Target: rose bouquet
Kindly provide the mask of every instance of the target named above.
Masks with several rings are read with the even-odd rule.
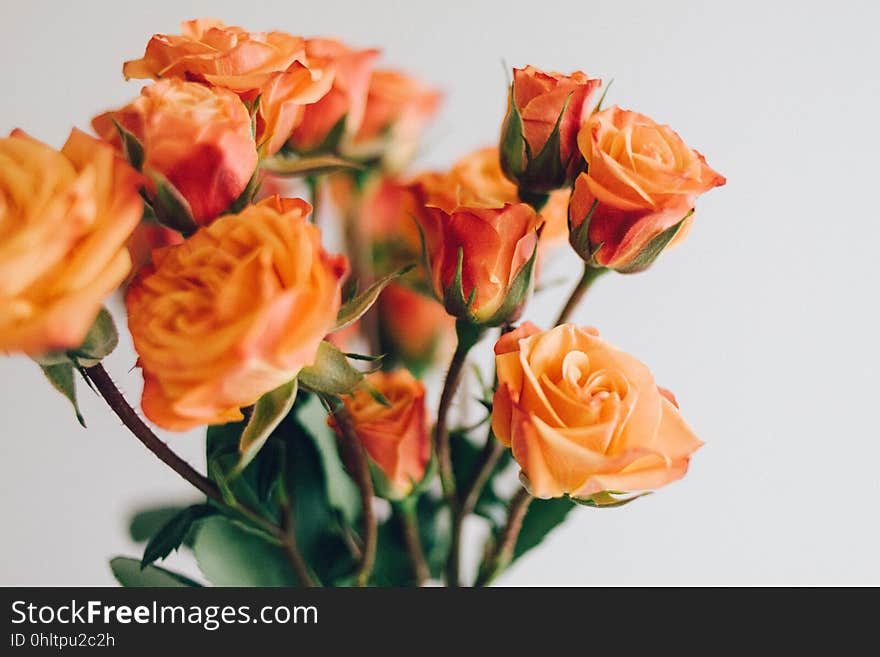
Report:
[[[195,586],[196,582],[155,564],[182,546],[193,551],[205,580],[218,585],[387,586],[489,584],[518,557],[535,546],[576,507],[617,507],[682,477],[700,441],[684,421],[674,395],[660,387],[645,364],[606,341],[597,330],[567,323],[571,312],[598,276],[642,272],[689,231],[697,196],[726,182],[670,128],[634,111],[602,106],[601,82],[581,72],[566,75],[514,68],[498,143],[465,156],[446,171],[408,173],[421,133],[441,102],[438,92],[408,75],[378,67],[379,51],[279,32],[250,32],[205,19],[184,23],[180,34],[152,36],[142,58],[124,63],[124,76],[149,81],[132,103],[93,118],[94,137],[75,129],[60,152],[17,130],[0,142],[0,350],[29,354],[77,411],[77,378],[99,393],[132,434],[204,496],[197,505],[141,512],[132,523],[145,546],[142,559],[115,558],[110,565],[122,585]],[[544,328],[520,320],[547,255],[567,241],[583,261],[583,272],[556,321]],[[120,288],[144,386],[139,413],[130,406],[101,364],[119,340],[112,318],[101,304]],[[205,475],[179,458],[152,428],[173,432],[207,426]],[[472,516],[483,521],[486,538],[477,572],[460,572],[464,522]],[[474,347],[494,346],[494,372],[467,366]],[[442,372],[442,386],[425,385]]]

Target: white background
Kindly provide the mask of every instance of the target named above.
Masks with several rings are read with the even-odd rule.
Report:
[[[608,99],[672,125],[730,181],[700,200],[695,226],[685,244],[664,255],[649,274],[603,278],[575,317],[650,364],[661,384],[675,391],[685,415],[705,442],[686,479],[621,510],[577,509],[570,521],[501,580],[507,584],[880,584],[878,385],[878,299],[880,75],[875,2],[536,1],[264,2],[174,0],[63,2],[1,0],[0,5],[0,133],[18,126],[59,147],[72,124],[87,128],[89,117],[136,94],[141,83],[121,80],[122,60],[139,57],[152,32],[176,32],[179,20],[208,14],[250,28],[337,35],[355,44],[385,48],[384,65],[408,68],[446,91],[445,109],[429,135],[423,164],[440,166],[496,137],[505,102],[503,62],[569,71],[577,68],[615,81]],[[0,359],[0,585],[109,584],[108,557],[138,552],[125,536],[128,511],[142,504],[197,497],[128,435],[91,393],[80,390],[89,430],[79,430],[67,406],[27,359]],[[106,364],[134,400],[141,382],[127,343]],[[545,324],[567,292],[561,288],[536,298],[529,314]],[[201,467],[202,439],[196,433],[169,437],[174,448]],[[578,262],[566,252],[554,262],[554,272],[575,275]]]

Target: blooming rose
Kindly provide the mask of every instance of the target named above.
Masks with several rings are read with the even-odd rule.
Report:
[[[346,154],[357,159],[380,159],[387,170],[398,171],[406,165],[415,153],[422,130],[439,107],[440,94],[412,77],[394,70],[375,70],[371,76],[363,120]]]
[[[534,496],[542,498],[559,497],[566,494],[583,499],[604,491],[628,492],[658,488],[685,475],[690,455],[702,444],[680,416],[673,396],[658,388],[648,367],[599,338],[595,329],[582,329],[566,323],[544,332],[527,322],[514,331],[501,337],[495,347],[498,388],[494,397],[492,426],[497,439],[511,448]]]
[[[431,444],[425,406],[425,387],[408,370],[401,369],[390,372],[375,372],[366,377],[367,384],[383,395],[388,402],[388,406],[381,404],[366,389],[360,388],[350,397],[343,398],[343,402],[351,416],[356,434],[369,456],[383,472],[391,488],[393,497],[405,497],[424,477],[431,453]]]
[[[306,44],[306,53],[310,67],[330,71],[333,77],[332,87],[320,100],[305,107],[302,119],[293,131],[290,143],[299,152],[309,152],[322,147],[338,124],[343,120],[344,126],[339,139],[345,141],[357,133],[363,121],[373,63],[380,53],[374,49],[355,50],[340,42],[329,39],[307,39]],[[337,144],[330,144],[331,149]]]
[[[602,82],[578,71],[569,75],[542,71],[532,66],[521,69],[514,69],[507,114],[502,127],[501,149],[502,165],[505,173],[522,187],[533,192],[545,192],[570,184],[581,164],[577,149],[578,130],[590,111],[590,98]],[[550,159],[544,163],[539,156],[559,123],[559,144],[550,154]]]
[[[623,271],[637,271],[649,265],[640,254],[652,240],[681,223],[691,213],[698,195],[726,182],[725,178],[709,167],[701,154],[689,148],[671,128],[656,123],[647,116],[614,106],[594,114],[583,127],[577,140],[588,165],[588,171],[577,178],[569,210],[572,229],[572,245],[586,261],[592,259],[599,265]],[[588,239],[576,239],[576,231],[589,215]],[[681,226],[677,232],[680,237],[687,226]]]
[[[455,328],[453,318],[448,315],[442,305],[434,299],[421,294],[402,284],[392,283],[383,290],[378,300],[378,316],[384,350],[400,357],[405,364],[414,370],[421,369],[435,361],[450,357],[455,344]]]
[[[125,244],[141,217],[143,204],[138,192],[141,177],[106,144],[74,129],[60,153],[16,129],[9,137],[0,139],[0,352],[19,351],[36,356],[49,351],[76,348],[83,342],[105,299],[124,279],[132,266]]]
[[[126,107],[94,117],[92,124],[98,134],[121,150],[122,142],[114,121],[142,143],[144,155],[142,169],[149,178],[157,174],[172,184],[188,203],[193,217],[198,224],[207,224],[230,206],[244,191],[257,166],[257,155],[248,112],[236,94],[223,89],[214,89],[195,83],[171,79],[158,82],[143,89],[140,96]],[[155,192],[155,182],[148,182],[151,192]]]
[[[254,403],[261,396],[296,377],[301,368],[313,363],[319,343],[334,325],[341,302],[340,284],[348,266],[343,256],[329,256],[321,246],[319,229],[305,220],[312,207],[300,199],[274,197],[250,206],[237,215],[225,215],[181,244],[154,251],[154,265],[145,266],[129,288],[126,298],[130,328],[144,376],[143,411],[153,422],[169,430],[183,430],[202,424],[218,424],[242,419],[240,408]]]
[[[252,32],[211,19],[200,19],[182,23],[180,35],[155,34],[148,44],[143,58],[125,63],[123,71],[126,78],[150,79],[173,78],[198,82],[231,90],[250,103],[260,97],[257,117],[257,141],[263,154],[270,155],[282,146],[302,117],[303,106],[317,101],[327,93],[333,80],[332,73],[308,65],[305,39],[282,32]]]

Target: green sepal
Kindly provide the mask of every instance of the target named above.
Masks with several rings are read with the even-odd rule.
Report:
[[[143,145],[135,135],[121,126],[115,119],[111,120],[121,139],[123,155],[125,158],[134,169],[141,172],[145,158]]]
[[[553,130],[542,148],[534,158],[530,158],[525,169],[519,180],[519,186],[530,193],[547,192],[565,186],[568,182],[569,161],[563,162],[561,158],[561,139],[560,134],[561,122],[569,104],[572,94],[569,94],[565,101],[554,126]],[[573,153],[572,158],[578,153]]]
[[[684,218],[674,225],[659,234],[649,241],[645,247],[630,261],[624,265],[614,269],[618,272],[625,274],[637,273],[645,270],[650,267],[660,254],[674,238],[685,222],[695,211],[691,210],[686,214]]]
[[[91,367],[97,364],[114,350],[118,344],[118,333],[111,315],[106,309],[102,306],[81,345],[77,348],[64,351],[54,351],[43,354],[33,359],[42,366],[49,366],[67,363],[79,368]]]
[[[338,312],[336,324],[331,332],[338,331],[351,325],[363,316],[377,300],[381,292],[388,284],[412,270],[414,266],[409,265],[377,280],[362,293],[355,296],[345,303]]]
[[[485,326],[498,326],[516,320],[521,312],[532,290],[533,278],[533,273],[537,257],[538,247],[537,239],[533,252],[530,258],[517,274],[509,288],[502,304],[489,319],[480,323]]]
[[[298,387],[297,380],[294,379],[261,396],[255,405],[247,425],[241,435],[239,444],[240,460],[230,473],[232,477],[238,476],[251,462],[265,444],[271,434],[292,409],[296,399]]]
[[[468,298],[465,299],[463,285],[463,257],[464,259],[463,247],[459,247],[456,269],[453,279],[449,286],[444,290],[443,301],[444,306],[449,314],[460,319],[468,319],[473,320],[473,316],[470,309],[476,296],[476,286],[473,287]]]
[[[157,220],[162,225],[177,231],[186,236],[192,235],[199,227],[193,216],[190,204],[177,188],[160,173],[151,170],[149,174],[157,187],[151,204]]]
[[[262,186],[263,182],[262,173],[259,168],[254,171],[245,188],[239,196],[223,214],[237,214],[251,204]]]
[[[294,158],[278,155],[262,160],[260,164],[261,168],[275,175],[286,177],[304,177],[320,175],[348,169],[359,169],[363,167],[358,163],[332,155],[320,155]]]
[[[319,346],[314,364],[301,370],[298,377],[299,384],[310,391],[327,395],[340,396],[351,394],[354,390],[364,380],[364,374],[352,366],[345,354],[328,342],[322,341]]]
[[[185,541],[194,523],[204,518],[219,513],[215,507],[207,504],[196,504],[182,510],[166,521],[150,539],[145,548],[140,567],[143,569],[158,560],[166,558],[171,552],[177,550]]]
[[[570,499],[577,504],[595,508],[614,508],[623,506],[637,499],[651,494],[651,491],[644,492],[633,495],[629,497],[618,497],[626,494],[615,491],[603,491],[585,498],[570,497]]]
[[[593,267],[601,267],[596,260],[596,256],[602,247],[601,243],[594,248],[590,243],[589,232],[592,217],[598,204],[597,198],[593,202],[582,222],[574,229],[571,218],[571,206],[569,206],[568,217],[569,241],[576,253],[589,265]]]
[[[591,114],[595,114],[601,110],[607,94],[614,81],[613,77],[605,86],[601,95]]]
[[[513,84],[511,84],[508,95],[508,112],[502,131],[499,149],[502,169],[505,175],[513,182],[518,182],[525,168],[523,163],[526,156],[525,150],[529,147],[524,138],[522,119],[514,100]]]
[[[68,399],[72,405],[77,419],[81,426],[85,428],[86,424],[78,406],[75,384],[74,367],[72,363],[67,362],[50,365],[40,365],[43,372],[54,388]]]

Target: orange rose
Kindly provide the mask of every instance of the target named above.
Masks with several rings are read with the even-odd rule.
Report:
[[[569,211],[572,230],[571,242],[583,259],[620,271],[629,272],[643,270],[673,237],[684,235],[687,218],[693,210],[698,195],[726,182],[725,178],[710,168],[701,154],[689,148],[671,128],[656,123],[647,117],[615,106],[594,114],[583,127],[578,138],[580,148],[588,164],[588,172],[580,175],[576,182]],[[588,217],[587,229],[577,231]]]
[[[455,344],[455,331],[454,320],[445,311],[442,305],[435,300],[413,290],[405,285],[393,283],[385,288],[379,298],[378,305],[380,328],[385,349],[391,353],[399,356],[406,365],[415,370],[423,368],[432,362],[450,357]]]
[[[502,165],[505,173],[527,191],[543,193],[570,184],[581,164],[577,148],[578,130],[590,111],[590,98],[602,82],[579,71],[568,75],[542,71],[532,66],[521,69],[514,69],[507,114],[502,127],[501,148]],[[558,136],[553,143],[549,142],[558,124]]]
[[[193,218],[200,225],[209,223],[230,206],[244,191],[257,166],[257,155],[248,111],[236,95],[223,89],[214,89],[195,83],[171,79],[158,82],[144,88],[138,98],[122,109],[97,116],[92,121],[95,132],[121,150],[123,144],[113,121],[138,138],[143,147],[144,155],[142,169],[149,178],[157,174],[172,184],[188,203]],[[155,185],[150,181],[151,192],[155,192]]]
[[[354,50],[340,42],[329,39],[308,39],[305,47],[310,67],[329,71],[333,76],[332,88],[319,100],[305,107],[301,122],[294,128],[290,141],[291,146],[297,151],[304,152],[327,149],[334,150],[338,144],[327,141],[343,142],[357,133],[363,121],[373,63],[380,53],[376,49]],[[341,127],[341,134],[333,134],[337,126]]]
[[[367,383],[384,396],[390,405],[380,404],[365,388],[358,389],[352,396],[342,399],[351,416],[357,436],[369,456],[383,472],[391,488],[393,497],[405,497],[424,477],[431,454],[431,444],[425,406],[425,387],[409,371],[403,369],[390,372],[375,372],[366,377]]]
[[[125,244],[142,214],[143,204],[138,192],[141,182],[140,176],[115,154],[111,147],[74,129],[60,153],[16,129],[8,138],[0,139],[0,352],[19,351],[36,356],[49,351],[76,348],[83,342],[105,299],[124,279],[132,266]]]
[[[404,168],[415,153],[422,130],[440,105],[440,94],[412,77],[393,70],[376,70],[371,75],[363,121],[353,140],[353,144],[347,149],[346,154],[360,160],[380,159],[387,170],[396,171]]]
[[[635,358],[607,344],[594,329],[582,329],[566,323],[544,332],[527,322],[514,331],[502,336],[495,347],[498,388],[494,397],[492,425],[496,437],[512,450],[534,496],[542,498],[569,496],[585,499],[604,491],[626,492],[654,489],[681,478],[687,470],[690,455],[702,444],[682,419],[672,396],[658,388],[649,369]]]
[[[454,169],[450,174],[426,174],[417,178],[412,187],[419,201],[418,219],[424,234],[434,290],[451,315],[481,324],[495,325],[514,318],[520,310],[531,287],[531,275],[541,219],[526,203],[506,202],[500,198],[493,198],[488,188],[463,186]],[[460,285],[454,284],[460,272]]]
[[[254,403],[261,396],[296,377],[301,368],[313,363],[319,343],[334,325],[341,302],[340,284],[348,266],[343,256],[329,256],[321,246],[319,229],[305,220],[312,208],[302,200],[272,197],[235,215],[225,215],[181,244],[154,251],[154,265],[145,267],[129,288],[126,298],[130,328],[144,376],[143,411],[153,422],[169,430],[183,430],[202,424],[218,424],[242,419],[240,408]]]
[[[143,221],[135,229],[129,239],[127,245],[132,262],[132,276],[144,265],[152,261],[152,252],[156,249],[181,243],[185,240],[180,233],[155,223]]]
[[[125,63],[123,71],[126,78],[150,79],[173,78],[199,82],[233,91],[246,101],[260,100],[257,117],[257,141],[263,154],[271,155],[282,146],[302,117],[303,106],[317,101],[328,92],[333,74],[307,65],[305,39],[282,32],[251,32],[211,19],[199,19],[182,23],[180,35],[155,34],[148,44],[143,58]]]

